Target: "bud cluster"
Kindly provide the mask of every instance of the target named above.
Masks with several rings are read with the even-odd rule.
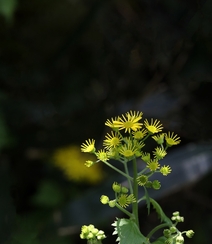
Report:
[[[85,225],[82,226],[81,231],[80,238],[83,239],[87,239],[88,241],[88,243],[93,244],[97,244],[102,242],[100,241],[106,238],[106,237],[104,233],[104,231],[96,229],[94,225],[91,224],[87,226]]]

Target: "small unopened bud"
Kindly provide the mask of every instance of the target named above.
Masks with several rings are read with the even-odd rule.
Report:
[[[110,202],[108,203],[111,208],[115,207],[116,203],[116,200],[110,200],[112,201],[108,201]]]
[[[102,195],[100,199],[101,203],[104,204],[108,204],[109,203],[109,199],[108,196],[104,195]]]
[[[187,232],[186,230],[186,235],[188,238],[192,238],[194,234],[194,231],[192,230],[188,230]]]
[[[113,191],[117,193],[120,193],[121,191],[121,187],[122,189],[121,185],[116,182],[114,182],[112,186]]]
[[[164,236],[168,238],[168,236],[169,238],[171,233],[169,229],[164,229],[163,234]]]
[[[121,188],[121,192],[126,194],[127,192],[128,194],[128,190],[129,191],[127,187],[122,186]]]
[[[170,229],[170,231],[172,234],[176,232],[177,230],[178,229],[174,226],[171,226]]]
[[[158,190],[161,188],[161,185],[159,181],[158,180],[154,180],[152,183],[152,185],[153,189]]]
[[[184,242],[184,237],[182,235],[178,235],[176,238],[176,244],[183,244]]]

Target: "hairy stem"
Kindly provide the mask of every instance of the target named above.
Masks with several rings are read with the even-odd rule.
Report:
[[[148,239],[150,239],[153,234],[157,231],[162,228],[168,227],[171,226],[167,223],[162,223],[164,224],[161,224],[157,226],[153,229],[151,230],[147,236]]]
[[[131,218],[132,216],[132,214],[128,211],[120,206],[120,205],[116,203],[116,207],[121,211],[127,215]]]
[[[138,185],[137,180],[136,180],[138,175],[136,174],[138,174],[137,169],[137,163],[135,157],[133,160],[133,193],[136,199],[136,200],[135,204],[134,202],[132,206],[132,210],[135,220],[135,222],[139,229],[138,209]]]
[[[132,184],[129,178],[127,179],[128,181],[128,183],[130,190],[131,195],[133,192]],[[127,162],[124,162],[125,173],[128,175],[129,175],[128,167],[127,166]]]
[[[122,175],[126,177],[129,181],[132,180],[132,177],[131,177],[123,172],[123,171],[120,170],[106,161],[103,162],[108,166]]]

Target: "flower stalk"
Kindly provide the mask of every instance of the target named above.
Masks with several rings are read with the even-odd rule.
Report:
[[[111,224],[116,228],[113,234],[118,234],[117,242],[122,243],[129,243],[138,244],[151,244],[153,234],[160,229],[164,229],[162,238],[164,243],[184,243],[184,234],[190,239],[195,233],[191,230],[181,232],[176,226],[179,222],[183,222],[184,218],[179,215],[179,212],[174,212],[171,220],[166,216],[158,203],[153,199],[149,195],[148,189],[158,190],[162,187],[158,179],[151,180],[152,175],[160,173],[165,177],[169,175],[172,171],[171,167],[159,162],[167,155],[169,147],[177,145],[181,142],[180,137],[173,132],[163,133],[163,125],[159,120],[151,118],[150,122],[146,119],[142,122],[143,113],[138,111],[130,111],[126,113],[106,121],[105,125],[111,129],[111,132],[106,134],[103,144],[103,149],[96,151],[95,143],[95,139],[88,139],[81,146],[81,151],[85,153],[90,153],[95,155],[97,159],[96,162],[87,160],[85,165],[90,168],[97,163],[102,162],[106,165],[120,174],[127,180],[128,186],[122,186],[119,182],[114,182],[112,186],[114,193],[114,199],[110,200],[108,196],[102,195],[100,198],[101,203],[112,208],[116,207],[130,219],[116,219],[115,223]],[[149,214],[151,209],[151,203],[161,219],[162,223],[152,229],[146,237],[141,233],[139,222],[139,209],[138,204],[142,201],[146,201],[148,212]],[[102,240],[106,238],[103,231],[97,229],[92,225],[82,227],[82,232],[80,236],[83,239],[87,239],[88,244],[100,244]],[[146,144],[151,138],[156,145],[152,152],[146,152]],[[121,163],[123,170],[119,169],[108,161],[115,160]],[[138,159],[142,161],[144,168],[138,173],[137,161]],[[139,187],[143,187],[144,195],[139,199]],[[132,173],[129,172],[128,167],[132,167]],[[132,206],[131,211],[129,211],[128,206]]]

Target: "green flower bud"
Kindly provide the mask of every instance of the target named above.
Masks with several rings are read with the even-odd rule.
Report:
[[[115,207],[116,203],[116,200],[110,200],[112,201],[108,201],[110,202],[108,203],[111,208]]]
[[[109,199],[108,196],[104,195],[102,195],[100,199],[101,203],[104,204],[108,204],[109,203]]]
[[[116,183],[118,182],[114,182],[112,186],[112,188],[114,192],[119,193],[121,192],[121,187],[122,189],[121,184]]]
[[[87,236],[87,239],[92,239],[96,236],[94,234],[90,232]]]
[[[121,192],[126,194],[127,192],[128,194],[128,190],[129,191],[127,187],[123,187],[122,185],[121,190]]]
[[[163,234],[164,236],[168,238],[169,236],[170,238],[171,233],[169,229],[164,229]]]
[[[99,230],[98,234],[96,236],[98,240],[102,240],[106,238],[104,231],[100,230]]]
[[[179,216],[179,211],[175,211],[177,212],[173,212],[173,216]]]
[[[80,236],[81,239],[86,239],[86,235],[83,233],[81,233]]]
[[[184,222],[184,217],[178,216],[177,215],[175,220],[178,222]]]
[[[186,230],[186,235],[188,238],[192,238],[194,234],[194,231],[192,230],[188,230],[187,232]]]
[[[170,229],[170,231],[172,234],[176,232],[177,230],[178,229],[174,226],[171,226]]]
[[[176,239],[176,244],[180,244],[184,243],[184,238],[181,234],[177,236]]]
[[[173,244],[173,238],[168,238],[165,242],[165,244]]]
[[[150,188],[152,188],[152,182],[151,181],[147,181],[145,185],[145,187]]]
[[[105,236],[104,231],[100,230],[99,230],[93,225],[91,224],[87,226],[86,225],[82,226],[81,231],[80,238],[82,239],[86,239],[88,240],[88,244],[101,244],[101,240],[107,237]]]
[[[159,181],[158,180],[154,180],[152,183],[152,185],[153,189],[158,190],[160,189],[161,185]]]
[[[99,231],[97,228],[93,228],[92,232],[95,236]]]
[[[88,226],[84,225],[81,227],[81,232],[84,234],[88,234],[89,233],[89,229]]]

